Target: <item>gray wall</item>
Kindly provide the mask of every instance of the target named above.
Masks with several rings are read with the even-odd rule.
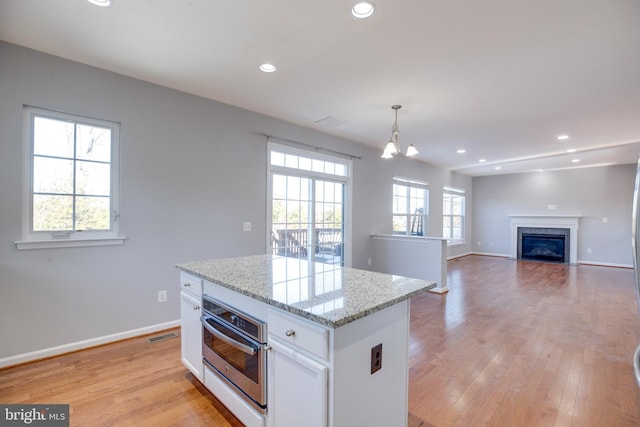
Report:
[[[359,170],[355,180],[363,184],[355,187],[360,191],[359,196],[364,197],[368,201],[361,205],[362,212],[354,211],[354,229],[359,236],[360,241],[356,243],[354,236],[354,245],[361,244],[363,248],[370,245],[369,234],[373,232],[384,234],[392,234],[392,224],[390,220],[392,213],[392,207],[386,196],[392,193],[392,182],[394,175],[413,179],[428,183],[429,187],[429,215],[426,235],[433,237],[442,237],[442,190],[444,186],[454,187],[466,191],[467,214],[465,218],[465,222],[467,240],[465,244],[456,245],[448,247],[448,257],[471,253],[472,220],[473,214],[471,207],[473,196],[472,192],[471,177],[451,172],[404,157],[399,157],[390,161],[376,162],[374,167]],[[359,224],[371,224],[358,233]],[[380,154],[376,151],[373,155],[377,158]],[[358,265],[363,268],[366,264],[362,263]],[[424,149],[428,151],[428,142]]]
[[[471,178],[410,159],[381,160],[379,150],[234,107],[0,42],[0,227],[0,359],[34,351],[173,321],[179,318],[178,274],[173,265],[184,261],[264,253],[266,246],[266,140],[252,132],[263,132],[361,156],[353,165],[353,267],[366,268],[371,253],[370,233],[391,233],[391,180],[394,174],[427,181],[431,189],[429,235],[440,236],[442,185],[465,188],[471,201]],[[121,234],[129,238],[123,246],[30,250],[17,251],[14,241],[21,239],[23,127],[23,104],[121,122]],[[156,303],[157,290],[168,289],[168,303]],[[253,222],[253,232],[242,232],[243,221]],[[452,248],[452,253],[469,253],[469,245]],[[468,215],[467,231],[470,236],[472,215]]]
[[[474,252],[506,255],[510,254],[510,215],[581,215],[578,234],[578,262],[595,263],[608,265],[631,266],[631,216],[635,171],[635,165],[616,166],[495,176],[473,178],[474,199],[473,204],[473,236],[472,247]],[[556,210],[550,210],[548,205],[556,205]],[[607,218],[608,222],[603,224],[603,218]]]

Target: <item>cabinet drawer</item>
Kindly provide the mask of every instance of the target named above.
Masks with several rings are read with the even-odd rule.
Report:
[[[289,314],[270,309],[268,312],[267,325],[269,335],[275,337],[282,342],[289,344],[325,360],[328,360],[328,344],[329,332],[327,329],[304,320]]]
[[[202,296],[202,279],[196,277],[187,273],[181,272],[180,275],[180,281],[181,289],[186,291],[193,295],[198,296]]]

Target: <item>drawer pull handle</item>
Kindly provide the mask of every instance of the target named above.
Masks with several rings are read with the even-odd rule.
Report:
[[[288,337],[290,337],[295,335],[295,331],[292,329],[290,329],[286,331],[285,334]]]
[[[190,287],[190,283],[184,283],[185,288],[186,287]]]
[[[196,305],[197,306],[193,306],[193,310],[196,311],[200,309],[200,307]]]

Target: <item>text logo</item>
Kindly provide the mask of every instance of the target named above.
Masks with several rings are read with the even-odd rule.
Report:
[[[19,426],[59,427],[69,427],[69,404],[0,404],[0,427]]]

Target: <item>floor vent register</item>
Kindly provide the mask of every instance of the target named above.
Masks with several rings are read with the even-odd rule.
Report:
[[[172,332],[173,333],[169,333],[149,338],[147,340],[148,343],[154,343],[177,337],[177,334]]]

